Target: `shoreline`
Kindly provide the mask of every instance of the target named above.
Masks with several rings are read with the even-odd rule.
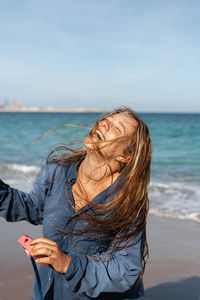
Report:
[[[20,110],[8,109],[0,109],[0,113],[35,113],[55,113],[103,113],[108,111],[109,110],[97,109],[87,108],[71,109],[46,109],[38,108],[36,109],[24,109]]]
[[[153,215],[149,215],[147,225],[147,238],[149,246],[149,257],[144,275],[145,300],[165,300],[169,299],[176,300],[199,300],[200,294],[200,243],[199,234],[200,224],[193,221],[173,219],[164,217],[158,217]],[[33,270],[29,259],[24,253],[22,248],[18,245],[17,240],[22,233],[28,234],[33,238],[42,235],[42,230],[41,226],[34,226],[25,222],[21,222],[13,224],[7,222],[1,218],[0,221],[0,232],[2,237],[1,246],[0,266],[1,270],[0,281],[0,287],[1,291],[0,300],[13,300],[13,295],[15,295],[15,300],[26,300],[30,298],[31,289],[33,277]]]
[[[10,109],[0,109],[0,113],[5,113],[3,112],[10,113],[8,112],[13,113],[38,113],[46,113],[44,112],[51,113],[104,113],[112,111],[112,107],[111,109],[95,109],[85,108],[69,109],[65,108],[57,109],[50,109],[46,108],[42,109],[43,108],[39,108],[35,109],[24,109],[20,110]],[[178,114],[189,115],[199,115],[200,113],[200,112],[190,111],[145,111],[137,111],[139,115],[140,114],[156,114],[169,115],[167,114],[174,115]]]

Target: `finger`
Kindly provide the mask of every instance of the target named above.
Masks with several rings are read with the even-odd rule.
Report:
[[[53,253],[57,253],[55,252],[55,248],[51,247],[40,247],[42,248],[32,249],[31,254],[34,257],[42,255],[43,256],[48,256],[48,257],[52,256]]]
[[[53,264],[54,263],[54,259],[55,258],[51,257],[45,256],[47,257],[37,258],[36,257],[35,261],[40,264]]]
[[[57,243],[51,240],[46,238],[41,237],[39,238],[33,239],[30,243],[31,246],[36,244],[42,242],[52,245],[57,245]]]
[[[43,242],[39,242],[41,243],[38,243],[33,246],[32,246],[31,250],[34,251],[35,251],[42,248],[48,248],[52,249],[50,248],[56,249],[57,247],[57,245],[53,245]]]

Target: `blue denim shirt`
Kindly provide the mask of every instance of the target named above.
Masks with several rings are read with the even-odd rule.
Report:
[[[66,218],[76,214],[73,208],[74,200],[72,195],[71,188],[76,179],[76,168],[78,163],[74,163],[64,167],[52,164],[43,167],[36,178],[34,185],[30,193],[25,193],[16,189],[12,188],[0,180],[0,216],[4,217],[7,221],[13,222],[25,220],[33,224],[43,224],[43,236],[58,243],[61,249],[70,256],[71,260],[68,268],[65,274],[57,273],[50,265],[38,266],[40,276],[44,300],[62,300],[111,299],[115,300],[122,299],[143,299],[143,285],[142,280],[137,287],[133,287],[141,272],[141,255],[142,239],[138,238],[137,242],[125,248],[120,248],[111,257],[109,249],[110,246],[108,242],[101,242],[80,236],[76,236],[64,233],[58,229],[65,230],[66,228],[75,229],[82,228],[83,224],[81,220]],[[113,184],[91,200],[94,202],[98,202],[105,198],[106,195],[112,195],[111,191]],[[35,300],[39,299],[37,284],[34,279],[31,298]],[[85,205],[82,210],[90,209],[88,205]]]

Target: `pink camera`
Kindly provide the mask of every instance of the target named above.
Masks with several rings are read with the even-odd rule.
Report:
[[[18,240],[17,240],[20,245],[24,248],[24,252],[30,257],[32,257],[31,254],[32,245],[31,247],[30,244],[31,240],[32,242],[32,238],[29,238],[31,237],[25,235],[24,233],[23,236],[22,234]],[[45,257],[47,256],[39,255],[34,257],[35,258],[40,258]],[[42,266],[44,266],[47,264],[41,263]]]
[[[31,257],[31,248],[33,248],[29,245],[32,240],[31,238],[23,234],[18,240],[18,243],[24,248],[24,252],[30,257]]]

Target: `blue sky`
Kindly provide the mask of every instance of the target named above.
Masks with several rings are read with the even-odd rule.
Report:
[[[27,0],[0,0],[0,104],[6,98],[10,101],[14,99],[21,101],[25,106],[39,106],[43,107],[51,105],[59,107],[88,107],[109,109],[123,105],[129,106],[137,111],[167,111],[200,112],[200,0],[194,0],[73,0],[37,0],[33,1]]]

